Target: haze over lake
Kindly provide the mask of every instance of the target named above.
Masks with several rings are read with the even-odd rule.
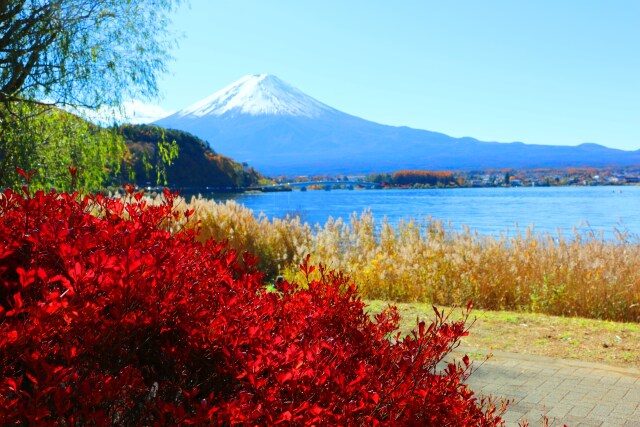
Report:
[[[369,209],[378,223],[385,217],[393,224],[410,219],[424,220],[429,217],[449,223],[454,230],[462,230],[464,225],[482,234],[514,233],[518,230],[524,232],[528,226],[534,226],[535,231],[556,234],[561,229],[565,237],[572,234],[574,228],[583,233],[590,231],[602,232],[606,238],[614,237],[615,229],[640,235],[640,186],[601,186],[597,187],[543,187],[406,190],[399,189],[383,190],[341,190],[228,195],[215,195],[216,200],[233,199],[253,210],[256,215],[262,212],[270,218],[283,217],[289,214],[300,215],[303,220],[311,224],[325,224],[329,217],[348,219],[355,211],[359,214]]]

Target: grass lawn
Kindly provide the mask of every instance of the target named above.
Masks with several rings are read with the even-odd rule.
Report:
[[[461,346],[470,356],[475,352],[483,354],[494,350],[603,363],[613,365],[627,367],[640,367],[640,324],[606,321],[581,318],[569,318],[532,313],[505,311],[488,311],[474,309],[469,320],[474,321],[468,336],[463,339]],[[400,328],[404,335],[416,327],[416,317],[427,322],[434,316],[431,305],[422,303],[393,303],[398,307],[401,317]],[[381,311],[390,302],[370,299],[367,304],[372,314]],[[452,315],[453,320],[460,317],[460,309],[456,309]]]

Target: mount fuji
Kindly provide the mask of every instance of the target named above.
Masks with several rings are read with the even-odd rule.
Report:
[[[596,144],[584,144],[577,146],[553,146],[524,144],[520,142],[508,143],[484,142],[471,138],[454,138],[441,133],[404,127],[393,127],[372,122],[341,112],[307,95],[276,77],[268,74],[247,76],[182,110],[155,122],[158,126],[190,132],[208,142],[213,149],[240,162],[245,162],[264,173],[272,175],[296,175],[389,172],[404,169],[460,170],[465,169],[559,167],[574,166],[599,166],[640,164],[640,150],[634,152],[612,149]]]

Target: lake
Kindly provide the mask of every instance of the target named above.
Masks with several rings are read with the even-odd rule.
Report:
[[[288,214],[300,215],[303,220],[311,224],[325,224],[329,217],[347,219],[355,212],[371,211],[377,222],[386,217],[392,224],[397,224],[400,220],[413,218],[423,220],[429,217],[449,223],[454,230],[461,230],[464,225],[482,234],[513,233],[534,225],[534,231],[556,233],[560,230],[567,237],[575,227],[579,232],[602,231],[606,237],[612,237],[616,228],[640,235],[640,186],[599,186],[593,187],[534,187],[407,190],[403,189],[371,190],[294,191],[290,192],[226,195],[214,195],[215,200],[233,199],[251,209],[257,214],[262,212],[269,217],[283,217]]]

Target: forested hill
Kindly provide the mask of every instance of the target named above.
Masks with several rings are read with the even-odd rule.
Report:
[[[178,155],[166,169],[166,185],[173,188],[224,187],[247,187],[258,184],[260,179],[265,179],[259,172],[245,164],[241,164],[212,150],[204,141],[187,132],[176,130],[170,130],[150,125],[135,125],[125,124],[119,129],[133,157],[127,161],[134,172],[133,178],[135,183],[142,186],[153,185],[165,185],[163,178],[158,183],[157,167],[162,168],[158,146],[158,141],[175,142],[178,147]]]

